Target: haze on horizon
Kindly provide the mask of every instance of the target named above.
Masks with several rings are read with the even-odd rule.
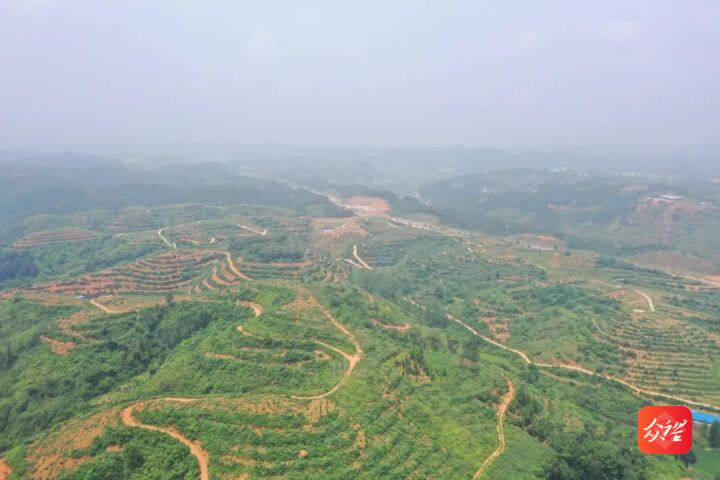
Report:
[[[716,145],[720,113],[720,3],[712,1],[667,1],[547,2],[517,1],[485,3],[467,1],[317,2],[154,1],[24,0],[0,0],[0,149],[68,149],[90,151],[187,142],[225,142],[400,146],[466,145],[511,148],[563,149],[597,145],[626,145],[675,149],[693,145]]]

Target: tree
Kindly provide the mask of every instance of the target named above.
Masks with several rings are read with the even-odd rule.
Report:
[[[697,458],[692,449],[688,453],[675,456],[684,464],[685,469],[687,470],[689,466],[696,463]]]
[[[174,301],[174,294],[171,292],[167,292],[165,295],[165,301],[168,306],[172,305]]]
[[[424,311],[421,318],[423,323],[429,326],[433,327],[442,328],[446,328],[449,323],[440,305],[437,301],[430,301]]]
[[[481,347],[481,341],[478,337],[473,335],[474,336],[469,337],[463,346],[462,353],[460,361],[461,365],[464,365],[464,360],[467,360],[471,362],[475,361],[477,359],[479,351]]]
[[[447,348],[450,353],[456,353],[456,352],[458,348],[458,340],[452,337],[448,337],[447,340]]]
[[[712,424],[710,428],[708,437],[709,443],[712,448],[720,448],[720,423],[716,419]]]
[[[12,251],[5,253],[0,251],[0,282],[11,279],[15,279],[25,277],[34,277],[38,275],[38,270],[31,255],[27,252],[17,252]]]
[[[530,383],[536,383],[539,379],[539,370],[535,363],[531,363],[528,367],[523,373],[523,379]]]
[[[556,453],[544,473],[545,478],[549,480],[607,480],[612,479],[647,480],[647,461],[636,448],[630,448],[631,441],[609,441],[615,436],[615,432],[601,433],[592,425],[586,425],[584,430],[578,433],[566,432],[554,434],[550,444]]]

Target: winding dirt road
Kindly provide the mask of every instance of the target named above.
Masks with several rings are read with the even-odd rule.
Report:
[[[622,379],[609,375],[599,373],[580,366],[561,364],[552,364],[532,361],[527,354],[519,350],[508,347],[488,337],[481,334],[466,323],[448,314],[447,317],[461,325],[469,331],[487,342],[492,344],[502,349],[513,353],[521,357],[526,364],[533,364],[538,367],[543,368],[556,368],[579,372],[587,375],[594,376],[618,383],[628,388],[637,394],[654,397],[674,400],[688,405],[720,411],[720,406],[700,402],[669,394],[645,389],[632,384]]]
[[[224,252],[225,255],[228,262],[229,266],[233,272],[235,274],[241,278],[242,278],[249,281],[253,281],[253,278],[252,278],[245,274],[240,271],[236,266],[234,262],[230,253],[228,252]]]
[[[481,477],[489,466],[503,453],[506,447],[506,444],[504,432],[504,418],[508,407],[515,395],[515,388],[511,381],[507,378],[508,392],[503,397],[502,401],[498,409],[497,415],[498,417],[497,428],[499,444],[497,448],[486,459],[473,476],[473,480],[475,480]]]
[[[157,231],[158,235],[163,242],[169,247],[175,250],[177,250],[177,246],[173,243],[169,242],[166,237],[162,234],[162,231],[166,228],[162,228]]]
[[[650,296],[646,294],[641,291],[636,289],[635,292],[642,296],[647,301],[650,312],[655,312],[655,308],[653,300]]]
[[[357,261],[362,267],[363,268],[370,270],[372,270],[372,267],[368,264],[359,256],[357,244],[356,243],[353,247],[353,255]]]
[[[313,294],[309,294],[311,299],[336,328],[346,335],[355,348],[355,354],[351,355],[346,352],[318,339],[314,339],[315,342],[340,354],[348,361],[348,367],[343,375],[336,385],[328,391],[322,394],[311,396],[293,396],[291,397],[297,399],[312,400],[319,399],[327,397],[333,394],[341,387],[342,387],[352,374],[356,366],[360,361],[362,357],[363,351],[355,335],[334,317],[331,312],[321,305]]]
[[[183,434],[172,428],[166,428],[140,423],[133,415],[133,411],[136,407],[146,405],[152,401],[144,401],[128,406],[123,410],[121,415],[123,423],[127,426],[133,428],[142,428],[147,430],[160,432],[166,434],[187,446],[193,456],[195,456],[198,462],[200,473],[200,480],[209,480],[209,455],[200,442],[191,440]],[[251,308],[255,317],[260,316],[263,312],[262,306],[254,302],[237,300],[237,304]],[[200,399],[199,398],[183,397],[167,397],[153,401],[165,401],[183,403],[189,403]],[[245,331],[242,325],[238,325],[237,329],[242,335],[251,336],[251,334]],[[217,358],[227,358],[227,356],[206,353],[206,355],[213,356]],[[100,305],[95,305],[101,308]]]
[[[154,400],[143,401],[130,405],[123,410],[121,415],[123,423],[127,426],[133,428],[139,428],[163,433],[173,438],[187,446],[192,454],[197,459],[200,472],[200,480],[209,480],[209,455],[200,442],[191,440],[185,435],[171,427],[165,428],[141,423],[133,415],[133,410],[137,407],[144,406],[152,402],[164,401],[169,402],[189,403],[203,399],[190,397],[168,397]],[[354,334],[341,323],[324,307],[318,302],[314,295],[310,294],[311,298],[323,313],[337,329],[346,335],[355,348],[355,355],[351,355],[323,341],[314,339],[315,343],[339,353],[348,361],[349,365],[342,377],[331,389],[324,393],[313,396],[291,396],[291,398],[303,400],[312,400],[325,398],[333,394],[344,385],[361,359],[363,351]],[[238,300],[237,304],[246,306],[252,309],[255,317],[260,316],[263,312],[262,306],[254,302]],[[250,337],[251,333],[247,332],[240,325],[236,329],[241,333]]]
[[[237,300],[237,305],[240,305],[245,306],[251,309],[252,310],[255,317],[259,317],[264,311],[262,306],[254,302],[250,301]]]
[[[240,224],[234,224],[238,227],[258,234],[264,237],[267,233],[267,229],[264,229],[261,231],[251,227],[242,225]]]
[[[356,353],[355,355],[351,355],[325,342],[315,339],[313,341],[318,344],[334,351],[340,354],[347,360],[349,365],[342,377],[334,387],[328,391],[322,394],[311,396],[297,396],[293,395],[292,398],[306,400],[313,400],[325,398],[335,393],[339,388],[343,386],[348,379],[352,374],[361,357],[360,353]]]
[[[133,404],[127,407],[123,410],[121,415],[123,423],[127,426],[133,428],[140,428],[151,431],[155,431],[163,433],[175,439],[188,447],[192,455],[195,456],[198,462],[200,473],[200,480],[209,480],[209,454],[202,446],[199,441],[193,441],[173,428],[165,428],[141,423],[133,415],[134,408],[138,406],[144,406],[150,402],[141,402],[143,403]],[[189,403],[196,400],[188,398],[175,398],[167,397],[155,401],[164,401],[184,403]]]

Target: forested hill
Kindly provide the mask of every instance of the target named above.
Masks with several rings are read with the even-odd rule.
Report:
[[[245,203],[260,204],[301,209],[312,208],[315,215],[336,216],[345,214],[342,209],[329,202],[327,198],[304,189],[292,187],[280,182],[236,175],[218,164],[205,164],[170,166],[154,169],[142,168],[109,160],[102,164],[97,160],[86,164],[72,156],[22,159],[0,163],[0,236],[6,235],[13,222],[28,215],[41,214],[64,214],[94,210],[107,210],[114,211],[130,206],[156,206],[181,203],[199,203],[217,205]]]

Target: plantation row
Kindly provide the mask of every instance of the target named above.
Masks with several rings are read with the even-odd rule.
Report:
[[[73,280],[60,281],[41,284],[31,287],[31,291],[43,291],[53,293],[68,293],[93,297],[100,295],[118,292],[133,293],[159,293],[176,291],[187,287],[212,261],[222,258],[222,254],[216,252],[200,251],[176,251],[156,254],[131,263],[95,273],[84,275]]]
[[[720,355],[720,348],[716,343],[697,327],[673,319],[649,320],[642,316],[623,321],[609,322],[600,332],[603,342],[617,346],[626,356],[624,361],[612,366],[613,373],[640,387],[684,396],[700,401],[718,402],[720,398],[720,383],[716,377],[714,360]]]
[[[269,263],[251,262],[242,262],[241,269],[246,273],[253,278],[262,279],[284,279],[288,280],[297,279],[313,264],[307,260],[302,262]]]
[[[209,276],[202,279],[200,283],[192,287],[192,292],[197,293],[216,290],[225,287],[236,285],[245,281],[247,281],[234,273],[233,272],[224,256],[220,263],[213,265],[212,270]]]
[[[34,233],[16,242],[12,247],[18,250],[28,250],[39,246],[50,245],[74,241],[80,241],[96,237],[98,233],[74,228],[69,228],[58,231]]]

